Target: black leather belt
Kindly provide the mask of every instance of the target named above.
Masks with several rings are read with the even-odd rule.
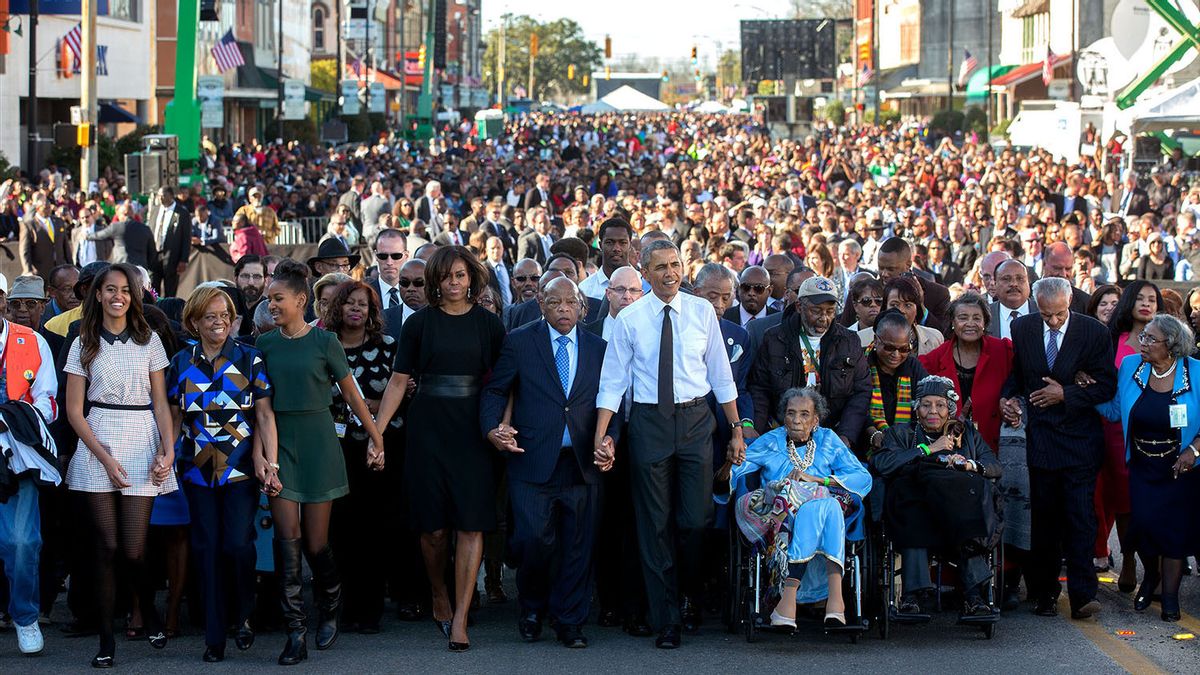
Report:
[[[418,380],[418,392],[430,396],[449,398],[470,398],[478,395],[481,388],[481,378],[473,376],[437,375],[423,375]]]
[[[92,401],[86,401],[87,405],[90,407],[113,410],[130,411],[134,411],[153,410],[153,405],[149,403],[141,405],[135,405],[115,404]]]
[[[706,401],[705,397],[696,397],[698,398],[683,402],[674,404],[674,409],[684,409],[693,407],[699,405],[704,404]],[[658,404],[652,403],[647,403],[635,402],[635,405],[640,406],[646,406],[656,408]]]

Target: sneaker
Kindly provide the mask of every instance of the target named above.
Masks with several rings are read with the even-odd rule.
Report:
[[[43,649],[44,645],[43,635],[37,622],[27,626],[17,626],[16,629],[18,640],[20,650],[22,654],[31,655],[40,653]]]

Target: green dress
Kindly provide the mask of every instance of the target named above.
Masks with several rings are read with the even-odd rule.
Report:
[[[332,385],[350,373],[345,353],[336,335],[313,327],[304,336],[294,339],[285,338],[278,329],[261,336],[255,344],[264,355],[269,378],[275,385],[273,400],[278,436],[279,479],[284,485],[279,497],[303,503],[326,502],[345,495],[349,492],[344,458],[330,410]]]

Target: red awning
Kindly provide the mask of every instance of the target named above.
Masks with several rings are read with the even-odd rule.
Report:
[[[385,89],[390,91],[402,89],[403,85],[398,77],[385,71],[381,71],[371,68],[360,68],[356,70],[351,64],[346,64],[344,77],[347,79],[363,79],[369,82],[379,82],[383,84]]]
[[[1044,61],[1037,61],[1019,66],[993,79],[990,85],[1002,87],[1015,86],[1035,77],[1040,77]],[[1070,62],[1072,58],[1070,54],[1053,56],[1052,68],[1056,69],[1060,66]]]

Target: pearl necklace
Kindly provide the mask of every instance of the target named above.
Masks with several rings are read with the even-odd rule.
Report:
[[[1172,363],[1171,367],[1164,372],[1160,373],[1151,365],[1151,370],[1154,377],[1162,379],[1167,377],[1171,375],[1174,371],[1178,363],[1178,360],[1176,360]]]
[[[312,327],[306,324],[305,328],[299,329],[301,330],[294,334],[288,334],[285,329],[281,326],[279,330],[282,336],[286,339],[292,340],[297,339],[301,337],[307,333],[306,329]]]

